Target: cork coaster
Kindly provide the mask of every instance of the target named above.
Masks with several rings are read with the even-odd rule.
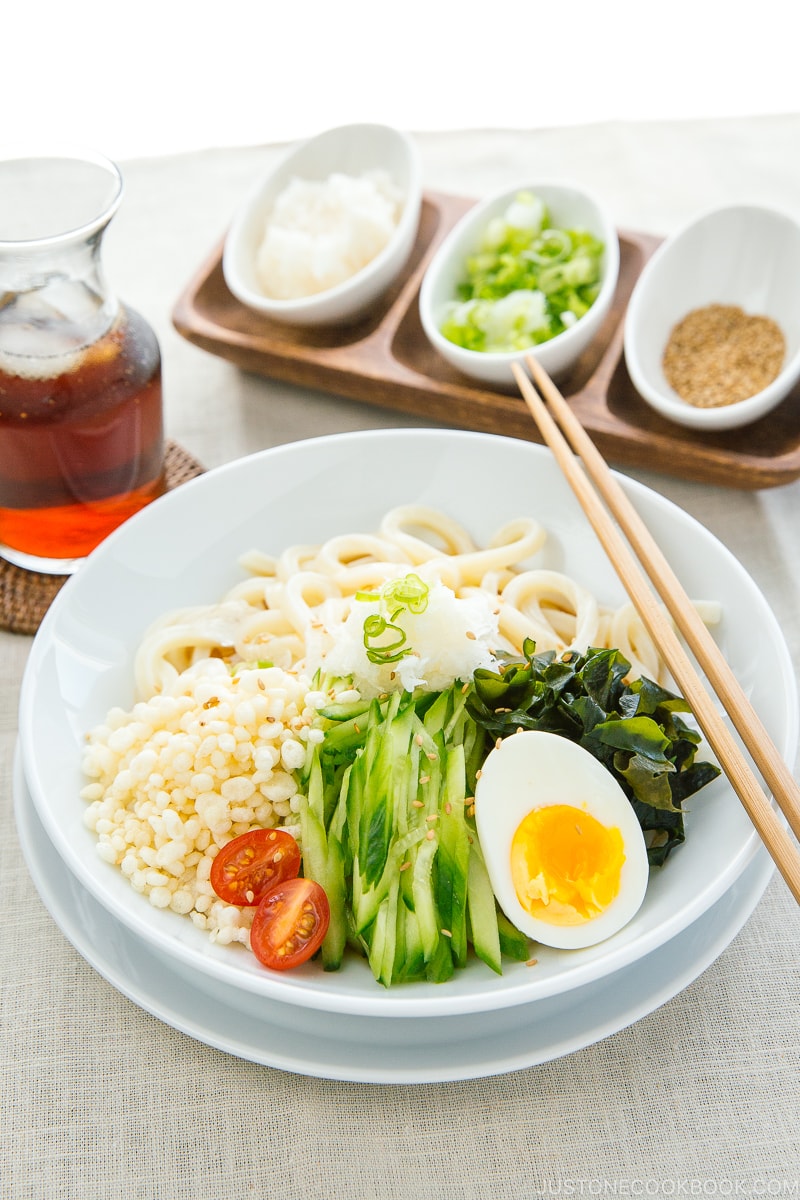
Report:
[[[42,574],[25,570],[0,558],[0,627],[15,633],[34,634],[53,600],[70,576]],[[168,441],[165,447],[165,466],[167,489],[171,490],[204,472],[204,467],[176,442]]]

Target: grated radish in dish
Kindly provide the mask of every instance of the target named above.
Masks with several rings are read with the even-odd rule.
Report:
[[[350,278],[372,261],[385,247],[397,226],[402,205],[402,196],[385,170],[372,170],[355,177],[335,172],[322,182],[293,178],[278,196],[268,217],[263,239],[257,251],[255,272],[265,296],[285,300],[298,299],[328,290]]]

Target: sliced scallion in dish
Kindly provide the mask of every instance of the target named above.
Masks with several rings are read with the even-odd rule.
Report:
[[[547,206],[531,192],[519,192],[503,214],[489,222],[476,252],[466,260],[464,277],[458,286],[457,297],[447,306],[440,332],[450,341],[466,349],[490,353],[505,353],[523,350],[550,340],[569,328],[587,312],[600,293],[603,243],[587,230],[554,228]]]

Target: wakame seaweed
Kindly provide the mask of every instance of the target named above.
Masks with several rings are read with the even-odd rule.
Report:
[[[631,665],[618,650],[590,648],[582,655],[568,653],[559,658],[552,650],[537,655],[533,641],[525,640],[522,659],[507,660],[498,671],[476,670],[473,689],[467,699],[467,711],[491,740],[510,735],[520,729],[550,731],[580,744],[611,771],[630,801],[646,837],[650,865],[662,865],[671,850],[685,839],[682,803],[721,773],[715,764],[694,760],[701,736],[678,715],[692,711],[685,700],[644,677],[629,683],[625,681]]]

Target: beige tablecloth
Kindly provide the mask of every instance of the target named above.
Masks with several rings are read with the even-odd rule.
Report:
[[[3,686],[0,690],[0,886],[3,896],[0,1194],[3,1198],[193,1200],[251,1197],[514,1200],[543,1195],[796,1195],[800,1184],[800,1030],[798,1026],[800,915],[783,882],[775,878],[750,921],[719,959],[677,997],[619,1034],[545,1065],[469,1082],[392,1086],[332,1082],[274,1070],[209,1048],[153,1018],[118,993],[73,950],[43,908],[20,857],[12,811],[12,762],[16,739],[18,691],[31,640],[2,633]],[[127,195],[106,239],[105,263],[115,290],[154,324],[163,346],[167,431],[210,468],[254,450],[315,434],[422,423],[415,419],[250,376],[184,342],[171,328],[170,313],[179,293],[223,233],[240,199],[277,150],[253,148],[123,164]],[[665,234],[706,206],[738,199],[771,203],[800,214],[800,115],[777,118],[653,125],[621,124],[525,133],[460,133],[419,136],[425,187],[477,196],[528,177],[575,178],[603,197],[619,226]],[[800,483],[760,492],[737,491],[640,471],[630,472],[687,509],[730,547],[762,588],[782,625],[797,673],[800,663]]]

